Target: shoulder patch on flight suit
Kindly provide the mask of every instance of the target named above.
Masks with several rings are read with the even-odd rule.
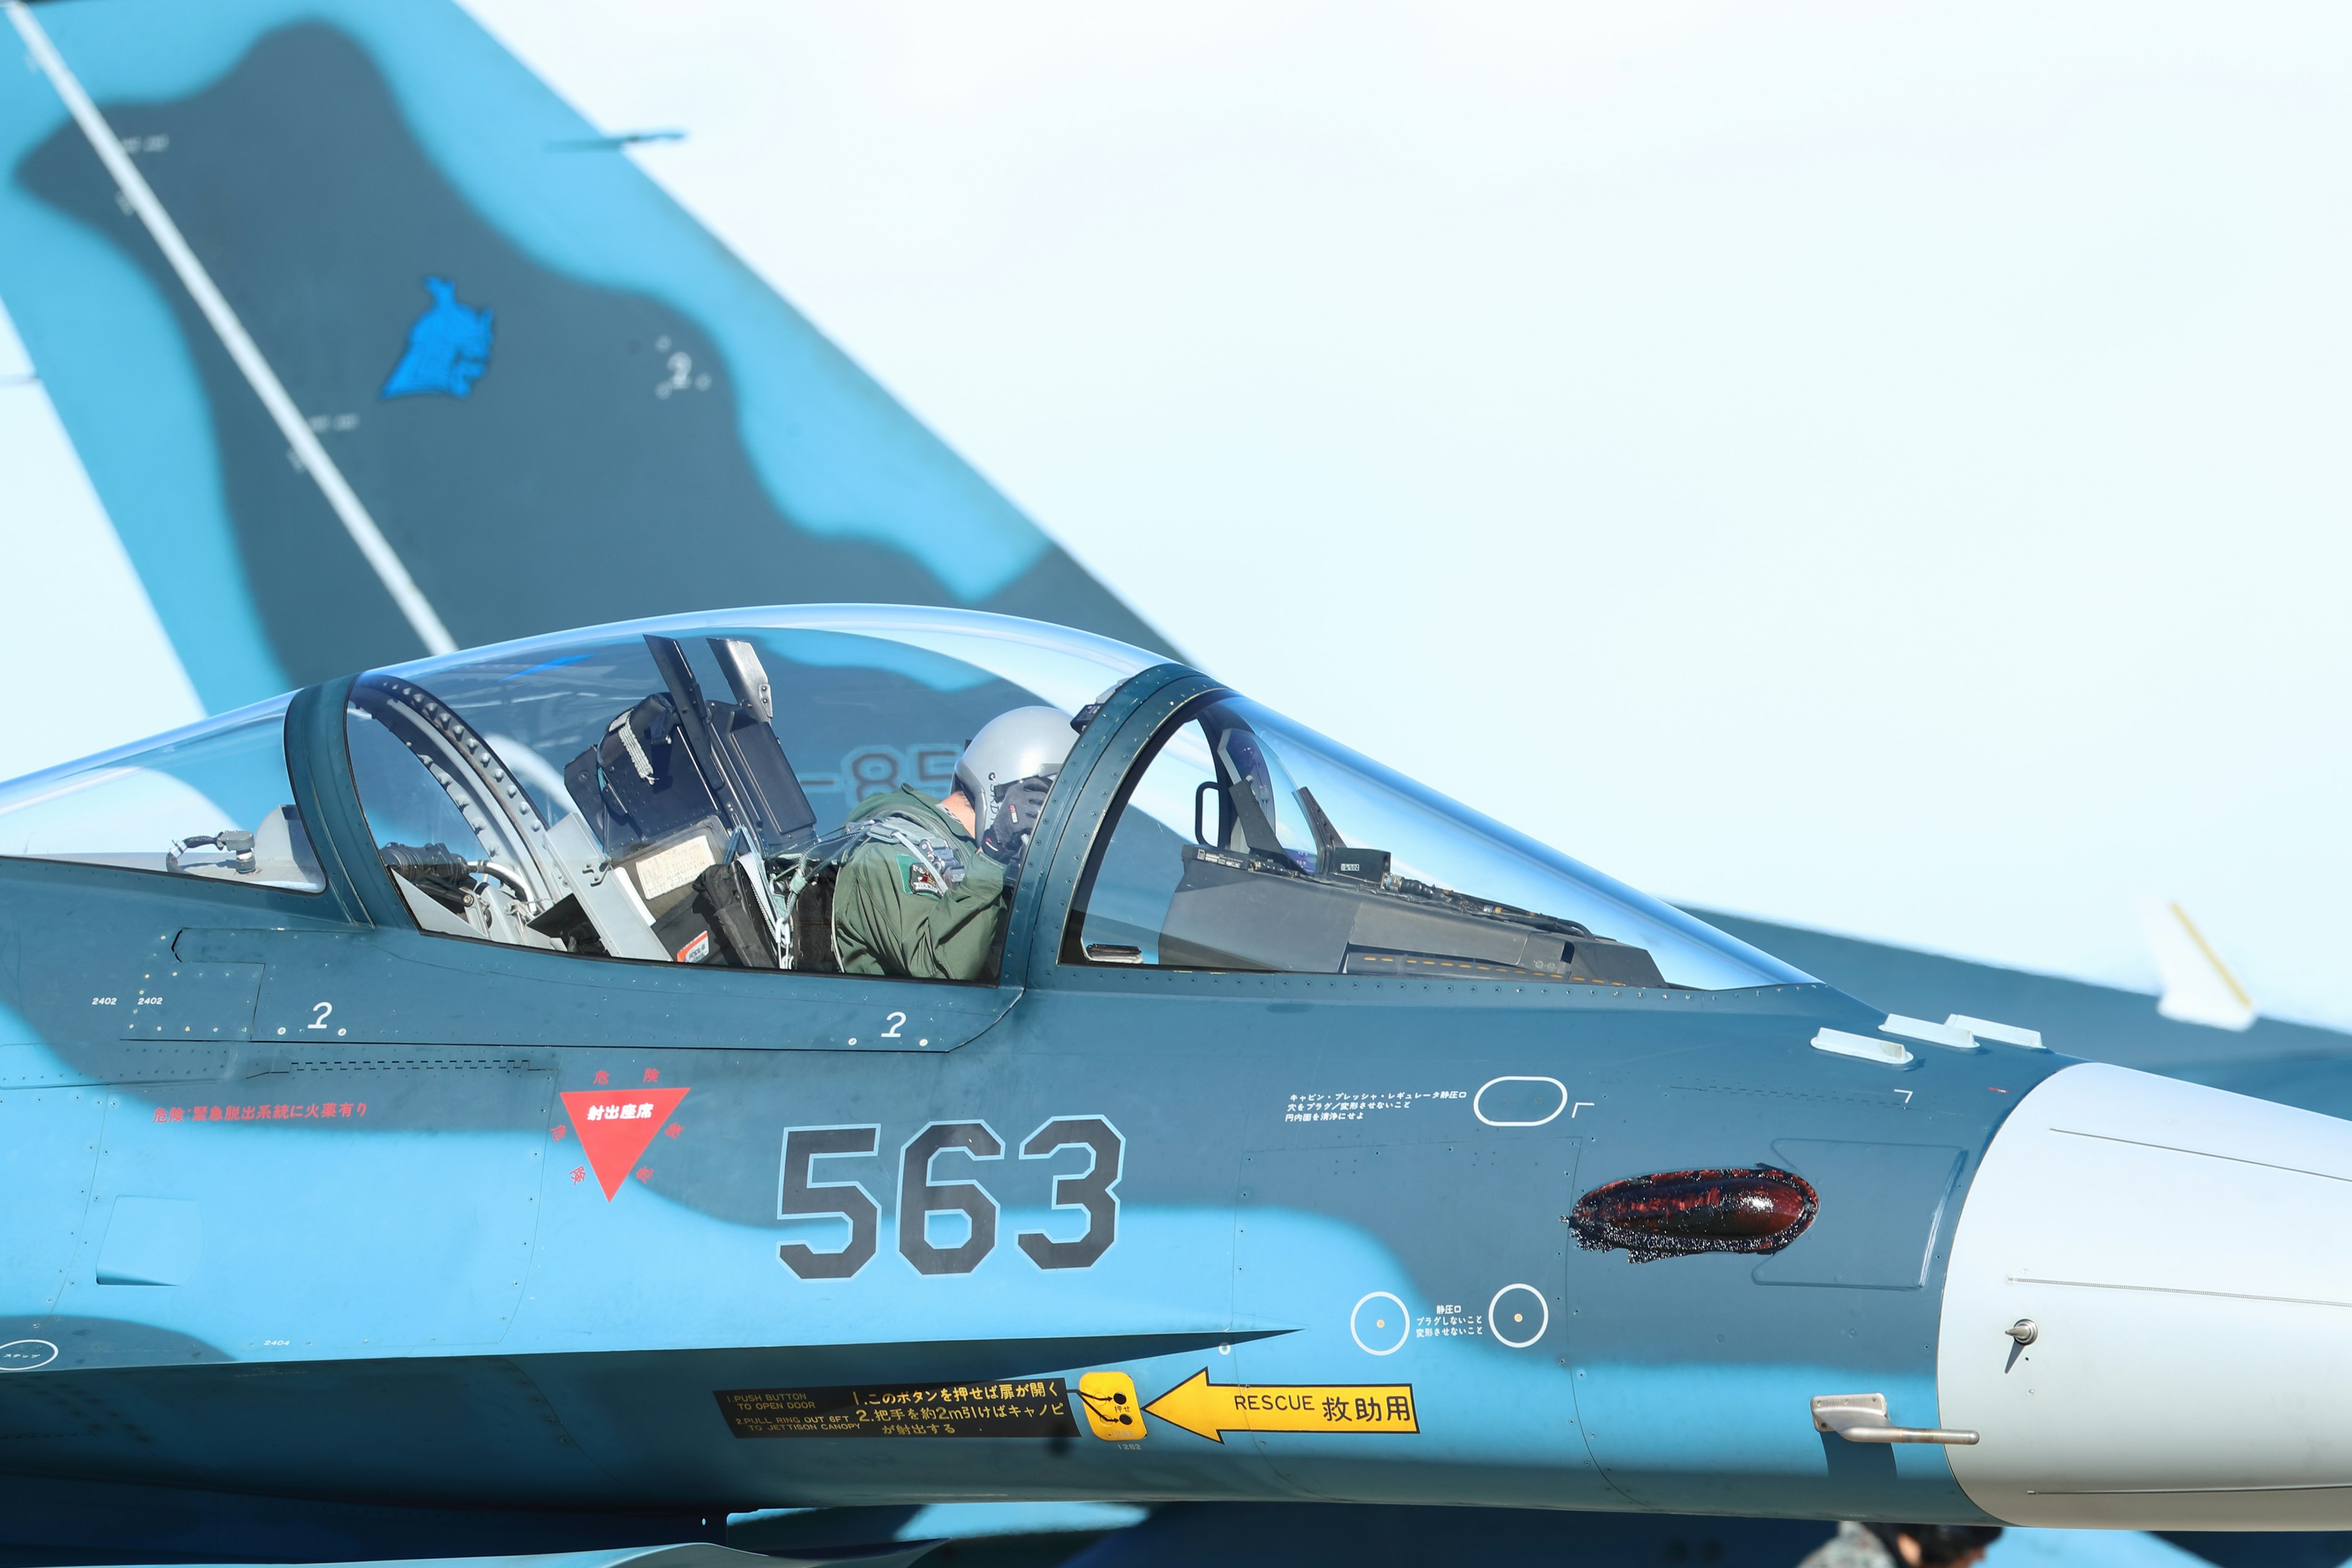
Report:
[[[946,885],[929,864],[912,855],[901,853],[893,857],[899,868],[902,885],[908,894],[944,900],[947,890]]]

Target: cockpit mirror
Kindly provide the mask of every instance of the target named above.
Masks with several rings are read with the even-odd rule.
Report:
[[[707,638],[709,647],[739,703],[757,716],[761,722],[772,724],[775,711],[772,686],[767,673],[753,646],[743,638]]]
[[[1203,847],[1227,848],[1230,831],[1224,825],[1229,810],[1225,805],[1222,787],[1215,779],[1202,780],[1195,789],[1193,798],[1193,835],[1195,843]],[[1206,822],[1206,805],[1213,795],[1218,799],[1219,826],[1217,837],[1211,837]]]

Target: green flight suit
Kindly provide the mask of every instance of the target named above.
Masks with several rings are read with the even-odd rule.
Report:
[[[921,854],[888,838],[870,837],[849,854],[837,871],[832,904],[835,947],[843,973],[928,979],[982,981],[990,979],[996,942],[1009,900],[1004,868],[984,854],[975,840],[931,798],[908,784],[868,800],[849,813],[848,824],[877,820],[904,830],[929,848]]]

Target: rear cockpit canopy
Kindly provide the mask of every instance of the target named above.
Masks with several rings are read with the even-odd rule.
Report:
[[[351,692],[348,734],[357,787],[382,854],[417,921],[428,930],[586,954],[753,968],[834,969],[841,964],[818,879],[844,849],[850,814],[877,796],[910,789],[933,803],[949,794],[961,748],[989,720],[1015,708],[1045,706],[1072,717],[1108,689],[1162,660],[1108,638],[1004,617],[939,610],[817,606],[671,617],[453,655],[362,676]]]

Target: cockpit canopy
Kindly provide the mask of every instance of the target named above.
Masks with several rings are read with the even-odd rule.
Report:
[[[284,748],[284,720],[289,699],[280,697],[154,738],[0,784],[0,856],[93,864],[302,892],[321,892],[326,884],[293,797]]]
[[[1044,624],[964,612],[865,606],[803,606],[664,618],[523,641],[372,671],[352,683],[344,726],[352,771],[379,857],[420,928],[444,935],[590,957],[757,969],[897,973],[842,931],[856,911],[833,908],[836,880],[863,846],[898,869],[905,908],[928,920],[926,897],[961,908],[968,923],[906,978],[992,980],[1005,909],[1022,876],[1026,835],[982,844],[947,805],[961,751],[989,721],[1013,709],[1052,709],[1082,731],[1118,687],[1163,660],[1133,647]],[[1064,964],[1712,989],[1803,980],[1796,971],[1244,699],[1213,690],[1101,755],[1125,773],[1105,822],[1073,824],[1087,858],[1068,910],[1053,910]],[[85,861],[307,890],[324,885],[287,782],[281,701],[0,788],[0,854]],[[1026,791],[1005,822],[1084,783],[1045,773],[992,787]]]
[[[835,969],[845,965],[829,908],[830,878],[853,845],[852,816],[877,797],[909,790],[929,804],[948,795],[962,747],[990,720],[1014,708],[1046,706],[1072,718],[1104,691],[1160,660],[1124,645],[1034,623],[941,611],[804,607],[673,618],[478,650],[362,675],[351,691],[348,732],[357,788],[383,858],[421,924],[431,930],[594,955],[756,968]],[[992,874],[973,847],[905,828],[928,874],[952,884]],[[909,978],[992,978],[993,952],[982,968]]]
[[[1171,715],[1130,764],[1079,882],[1062,942],[1064,963],[1502,983],[1717,990],[1807,980],[1800,972],[1248,700],[1212,691]]]

